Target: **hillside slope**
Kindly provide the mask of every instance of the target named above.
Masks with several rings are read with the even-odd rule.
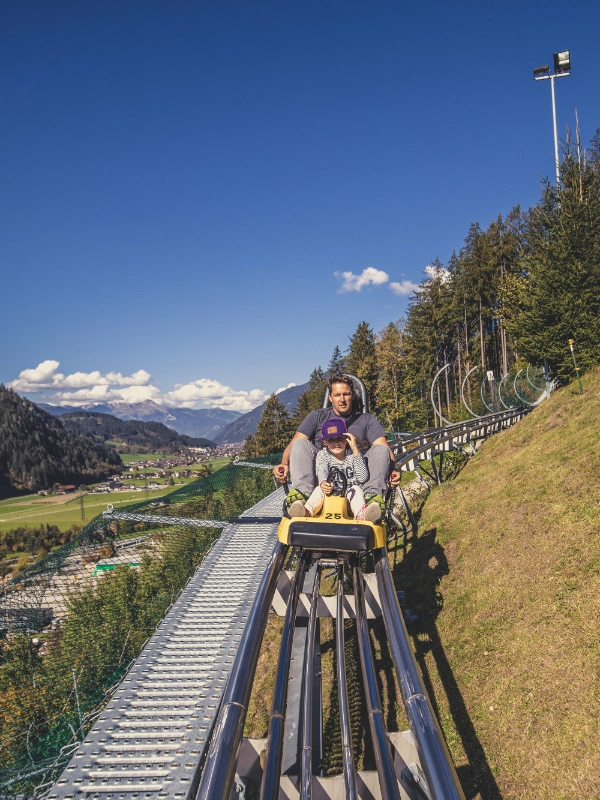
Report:
[[[73,433],[86,436],[95,441],[102,443],[109,440],[121,442],[133,448],[135,452],[154,452],[158,450],[172,452],[178,452],[184,447],[214,447],[214,442],[204,438],[196,438],[179,434],[174,430],[159,422],[144,422],[137,420],[123,420],[108,414],[78,410],[61,416],[60,420],[65,429]]]
[[[255,434],[266,402],[236,419],[214,437],[214,441],[218,444],[241,442],[250,434]],[[282,391],[277,395],[280,401],[284,403],[290,413],[294,410],[298,402],[299,397],[308,387],[308,383],[291,387]]]
[[[122,469],[121,459],[114,449],[66,431],[59,420],[39,408],[13,391],[0,384],[0,497],[8,497],[27,491],[35,491],[52,486],[53,482],[78,484],[94,482]]]
[[[434,490],[423,507],[419,537],[396,570],[396,584],[406,590],[407,605],[419,613],[418,621],[411,629],[420,661],[431,684],[446,737],[468,797],[492,798],[600,798],[600,407],[600,371],[586,378],[582,397],[574,386],[561,389],[515,427],[490,439],[455,481]]]

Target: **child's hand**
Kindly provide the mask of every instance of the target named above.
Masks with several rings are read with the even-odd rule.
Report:
[[[352,451],[353,455],[359,455],[359,451],[356,438],[352,433],[348,432],[344,435]]]
[[[333,484],[327,481],[323,481],[322,483],[321,481],[320,487],[324,494],[328,496],[332,493],[333,489]]]

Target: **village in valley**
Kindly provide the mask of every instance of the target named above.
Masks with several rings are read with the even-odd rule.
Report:
[[[38,491],[39,496],[74,494],[80,492],[100,493],[134,491],[148,491],[190,482],[204,477],[227,463],[240,454],[243,447],[243,442],[217,445],[212,448],[195,447],[180,455],[146,454],[121,455],[124,465],[123,473],[116,473],[99,483],[87,486],[76,486],[72,484],[60,485]]]

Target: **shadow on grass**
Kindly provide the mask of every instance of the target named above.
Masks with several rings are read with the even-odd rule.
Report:
[[[443,606],[443,598],[438,589],[441,578],[450,571],[443,547],[436,540],[437,529],[431,528],[417,537],[399,537],[396,548],[391,550],[395,585],[404,591],[408,607],[417,615],[417,620],[406,625],[415,645],[416,656],[434,711],[439,720],[439,713],[425,655],[431,653],[448,702],[453,721],[462,744],[468,763],[457,768],[459,779],[468,800],[480,794],[482,800],[503,800],[482,746],[478,738],[451,666],[446,656],[436,623],[437,617]],[[403,553],[403,558],[397,559],[395,549]]]

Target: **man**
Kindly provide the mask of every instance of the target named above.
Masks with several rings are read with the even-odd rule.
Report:
[[[356,437],[361,451],[368,465],[369,477],[363,487],[369,513],[364,516],[374,522],[380,519],[384,510],[384,497],[389,475],[389,484],[396,487],[400,482],[400,473],[394,470],[394,456],[388,445],[383,428],[373,415],[366,413],[352,413],[354,394],[354,386],[350,377],[346,375],[334,375],[328,382],[328,395],[332,407],[310,412],[301,424],[282,456],[282,463],[274,467],[273,471],[276,479],[282,484],[290,474],[292,486],[287,498],[288,509],[299,500],[302,506],[315,487],[315,457],[321,446],[321,429],[324,421],[341,417],[345,420],[348,431]]]

